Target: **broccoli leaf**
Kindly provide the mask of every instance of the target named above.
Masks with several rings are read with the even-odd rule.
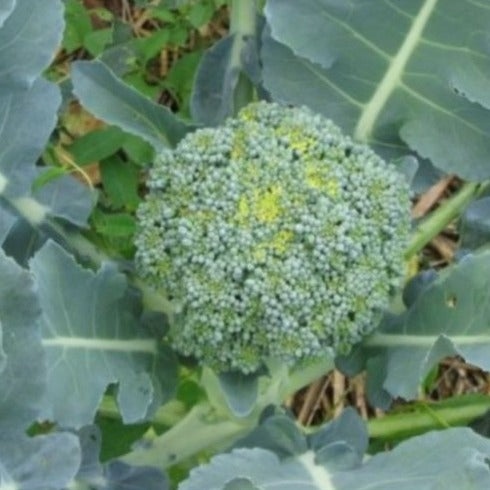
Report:
[[[63,8],[61,0],[16,0],[13,11],[11,8],[12,2],[8,1],[5,6],[0,7],[0,87],[3,92],[6,88],[13,89],[26,88],[34,82],[45,67],[49,65],[61,41],[64,23],[63,18]],[[4,15],[11,9],[10,15],[4,21],[2,26],[2,10]]]
[[[0,206],[0,245],[2,245],[9,232],[16,221],[16,217],[10,212]]]
[[[165,490],[169,489],[167,477],[159,470],[155,468],[145,467],[134,467],[126,464],[120,461],[112,461],[103,466],[99,462],[99,456],[101,444],[101,433],[96,425],[83,427],[79,432],[79,436],[82,453],[82,459],[79,471],[76,477],[78,487],[85,488],[85,484],[89,485],[89,488],[95,490],[118,490],[122,488],[134,489],[143,488],[146,490]]]
[[[414,151],[444,171],[472,180],[484,179],[490,176],[489,152],[490,142],[487,136],[490,130],[490,97],[488,89],[490,62],[487,34],[490,26],[490,8],[486,3],[469,0],[416,0],[409,2],[398,0],[382,2],[375,0],[346,2],[342,0],[270,0],[264,10],[273,35],[263,39],[264,84],[275,99],[290,103],[305,104],[330,117],[358,140],[368,143],[387,158]],[[291,19],[301,19],[292,30]]]
[[[43,351],[41,345],[39,326],[40,307],[31,275],[9,258],[0,249],[0,275],[2,279],[0,283],[0,440],[13,432],[21,432],[27,428],[37,416],[39,412],[38,406],[44,392],[46,375]]]
[[[58,86],[38,77],[54,56],[59,44],[63,27],[63,10],[61,1],[42,0],[33,3],[28,0],[18,0],[11,14],[2,26],[0,21],[0,189],[2,216],[10,216],[2,220],[4,224],[0,233],[2,241],[13,223],[13,208],[31,222],[38,224],[48,215],[62,217],[77,225],[85,225],[92,205],[92,195],[89,189],[70,177],[66,176],[50,182],[43,188],[39,188],[36,194],[37,200],[31,197],[31,187],[38,174],[35,165],[56,124],[57,112],[62,100]]]
[[[19,490],[41,489],[46,490],[57,490],[68,487],[78,470],[81,459],[80,447],[78,439],[75,435],[67,433],[56,433],[43,436],[38,436],[34,438],[28,438],[24,435],[11,440],[0,439],[0,488],[8,490],[12,489]]]
[[[129,423],[143,420],[172,395],[176,384],[176,368],[173,354],[140,325],[141,304],[139,300],[129,288],[125,276],[118,272],[112,264],[105,263],[96,273],[79,266],[70,255],[53,242],[47,242],[31,261],[31,268],[37,283],[42,310],[42,343],[45,350],[48,368],[48,389],[42,404],[42,417],[59,422],[63,425],[77,428],[92,422],[97,407],[108,385],[118,384],[117,398],[124,422]]]
[[[360,490],[364,489],[381,490],[396,488],[400,490],[433,490],[437,488],[471,488],[477,490],[485,490],[490,484],[490,470],[487,463],[490,452],[490,442],[468,429],[451,429],[441,432],[431,432],[402,443],[390,452],[380,453],[370,458],[363,464],[346,471],[338,471],[335,466],[319,452],[311,450],[299,455],[281,460],[275,453],[261,448],[245,449],[235,449],[230,453],[214,457],[209,464],[192,470],[189,479],[180,485],[179,490],[190,490],[206,488],[208,490],[223,490],[233,488],[255,488],[260,490],[274,487],[291,490],[317,489],[326,490]],[[338,450],[344,441],[340,438],[334,441]]]
[[[13,10],[15,6],[16,0],[4,0],[2,4],[1,6],[0,4],[0,28]]]
[[[29,89],[21,91],[0,91],[0,112],[1,116],[0,133],[0,180],[5,181],[2,193],[8,197],[15,198],[29,193],[32,182],[36,176],[35,163],[47,143],[48,139],[56,124],[56,112],[61,102],[61,98],[58,88],[53,84],[42,79],[37,79]],[[0,68],[4,66],[0,63]]]
[[[358,346],[348,358],[338,360],[339,367],[349,372],[356,371],[363,367],[367,368],[369,378],[368,387],[373,402],[380,401],[379,397],[383,391],[393,397],[416,398],[420,383],[435,364],[444,357],[457,354],[465,358],[467,362],[478,366],[486,370],[490,370],[490,336],[488,332],[488,319],[490,315],[490,250],[479,253],[467,255],[458,263],[445,270],[435,279],[425,285],[423,291],[415,297],[409,309],[400,316],[387,318],[375,333]],[[385,395],[381,404],[385,406],[389,403]]]
[[[258,393],[258,375],[246,375],[240,372],[229,372],[227,373],[220,373],[218,377],[220,386],[227,403],[232,412],[238,417],[244,417],[250,414],[254,408]]]
[[[165,147],[175,145],[185,134],[191,128],[171,113],[169,109],[146,98],[117,78],[106,65],[99,61],[79,61],[72,64],[72,79],[74,87],[74,93],[85,107],[97,117],[128,132],[141,137],[151,144],[155,149],[160,150]]]
[[[193,119],[205,125],[212,126],[222,124],[226,118],[234,115],[240,107],[240,101],[236,100],[235,95],[241,76],[258,81],[255,75],[258,70],[258,39],[254,36],[247,36],[244,40],[240,34],[236,33],[227,36],[220,40],[207,51],[201,61],[197,73],[191,100],[191,108]]]
[[[472,250],[485,245],[490,241],[490,197],[486,196],[471,203],[462,215],[460,228],[461,240],[460,246],[464,249],[468,249]]]

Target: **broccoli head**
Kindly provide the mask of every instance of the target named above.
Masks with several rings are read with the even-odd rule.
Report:
[[[330,348],[341,355],[375,327],[394,287],[399,285],[403,270],[403,254],[409,231],[409,189],[402,176],[368,147],[354,142],[329,120],[304,108],[291,108],[272,103],[259,102],[249,105],[221,127],[201,129],[185,137],[175,150],[160,154],[149,176],[149,192],[138,210],[139,232],[136,239],[138,268],[144,277],[170,293],[180,312],[170,334],[176,349],[219,371],[238,370],[247,373],[257,370],[266,358],[278,358],[291,363],[308,357],[320,355]]]

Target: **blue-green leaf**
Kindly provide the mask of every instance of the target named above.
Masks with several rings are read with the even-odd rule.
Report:
[[[64,175],[48,182],[33,192],[33,197],[40,203],[47,208],[49,215],[65,219],[71,223],[81,227],[86,226],[88,218],[95,203],[95,193],[88,187],[69,175]]]
[[[61,0],[16,0],[14,9],[0,28],[0,87],[3,92],[7,87],[11,89],[24,88],[31,85],[52,60],[62,38],[64,24],[63,15],[63,8]],[[4,9],[8,9],[10,3],[9,1]]]
[[[422,291],[412,299],[412,303],[407,311],[398,317],[388,317],[376,332],[359,345],[351,355],[359,369],[363,364],[367,367],[370,390],[377,398],[384,391],[392,396],[410,399],[417,396],[419,387],[428,372],[442,358],[451,355],[459,355],[465,358],[467,362],[478,366],[485,370],[490,370],[490,337],[488,326],[490,315],[490,250],[479,253],[467,255],[458,263],[446,269],[424,287]],[[350,359],[344,359],[339,364],[348,366]]]
[[[43,417],[54,420],[65,426],[78,427],[92,422],[97,407],[108,385],[118,384],[117,399],[125,423],[133,423],[144,419],[173,394],[176,383],[176,370],[174,358],[151,334],[143,329],[140,323],[141,306],[138,298],[129,290],[125,276],[118,272],[113,265],[106,263],[96,273],[81,267],[59,246],[50,241],[31,259],[31,269],[35,277],[43,312],[41,321],[42,331],[42,344],[45,350],[48,368],[48,390],[41,406]]]
[[[240,107],[236,107],[235,93],[241,76],[254,70],[254,63],[258,68],[258,52],[257,39],[252,36],[243,39],[241,35],[237,33],[225,37],[212,46],[203,56],[197,71],[191,102],[191,112],[194,120],[205,125],[215,126],[223,123],[226,118],[234,115]]]
[[[238,372],[231,372],[229,373],[221,373],[218,377],[220,385],[228,405],[234,414],[239,417],[245,417],[251,413],[254,407],[258,394],[258,375],[248,375]]]
[[[11,13],[14,9],[16,0],[3,0],[3,2],[0,6],[0,27],[2,26],[6,19]]]
[[[75,435],[67,433],[57,433],[30,438],[23,435],[15,439],[4,440],[0,434],[0,489],[31,490],[37,489],[54,490],[68,488],[77,472],[81,461],[81,453],[78,439]]]
[[[179,490],[217,490],[251,488],[262,490],[270,488],[279,488],[283,490],[366,490],[414,490],[459,489],[486,490],[490,485],[490,469],[487,462],[490,455],[490,442],[486,439],[466,429],[450,429],[440,432],[432,432],[409,440],[400,444],[391,451],[372,456],[362,466],[347,471],[337,470],[324,463],[319,453],[308,451],[300,455],[281,460],[273,452],[258,448],[250,449],[236,449],[230,453],[214,456],[209,464],[191,470],[190,478],[179,486]]]
[[[490,139],[490,93],[487,86],[490,73],[490,51],[488,41],[490,26],[490,9],[486,3],[470,0],[415,0],[409,1],[345,0],[269,0],[265,12],[273,35],[264,39],[264,83],[274,98],[291,103],[308,105],[331,118],[360,141],[368,143],[388,158],[413,151],[439,168],[472,181],[490,177]],[[292,28],[290,19],[298,19]]]
[[[461,247],[465,249],[474,249],[487,244],[490,240],[490,197],[487,196],[471,203],[465,211],[461,219],[460,236],[461,234]]]
[[[0,439],[15,431],[20,435],[36,418],[39,412],[39,404],[45,388],[45,368],[43,351],[41,346],[39,326],[40,308],[33,281],[31,275],[9,258],[0,250],[0,322],[1,338],[0,373]]]
[[[56,112],[61,102],[61,98],[58,88],[54,85],[42,79],[37,79],[30,89],[22,91],[0,91],[0,181],[5,183],[0,188],[4,195],[15,198],[29,193],[32,182],[36,175],[34,165],[45,146],[49,137],[56,123]]]
[[[72,79],[74,87],[74,93],[83,105],[97,117],[130,133],[140,136],[159,150],[165,147],[175,145],[185,134],[190,128],[171,113],[169,109],[146,98],[120,80],[101,61],[79,61],[72,64]]]
[[[4,207],[0,205],[0,246],[2,245],[9,232],[14,224],[16,220],[15,215]]]

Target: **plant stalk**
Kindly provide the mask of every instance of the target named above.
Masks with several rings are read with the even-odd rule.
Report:
[[[475,419],[485,414],[490,408],[490,397],[483,395],[463,395],[457,400],[451,399],[449,403],[446,401],[427,404],[416,403],[417,410],[413,412],[404,412],[387,415],[369,420],[367,426],[370,438],[386,441],[403,439],[433,430],[444,429],[449,427],[466,425]]]
[[[207,402],[194,406],[180,422],[162,435],[143,442],[143,446],[127,454],[121,458],[124,462],[133,465],[155,466],[163,469],[178,463],[203,451],[230,444],[242,435],[246,434],[251,428],[249,423],[243,424],[233,420],[221,419],[215,420],[214,411]]]
[[[140,465],[154,465],[163,469],[180,462],[205,450],[219,447],[223,448],[230,445],[240,437],[248,433],[256,427],[263,409],[270,404],[278,404],[302,387],[306,386],[333,368],[333,357],[327,356],[306,364],[300,369],[293,370],[291,374],[284,376],[285,370],[279,368],[264,391],[259,397],[256,407],[251,415],[241,419],[234,417],[231,411],[224,413],[218,410],[208,401],[195,406],[174,426],[166,432],[159,436],[153,437],[145,444],[124,456],[123,460],[129,464]],[[167,426],[169,419],[168,407],[163,406],[157,412],[152,420],[154,424]],[[106,403],[104,407],[107,415],[108,410],[114,413],[117,409],[114,404]]]
[[[412,236],[409,244],[405,252],[405,258],[408,260],[416,254],[455,219],[459,216],[464,209],[490,185],[490,181],[479,183],[469,182],[464,184],[459,191],[442,204],[431,214],[418,225]]]
[[[244,107],[254,99],[254,85],[247,76],[243,73],[242,68],[244,61],[244,54],[247,48],[248,40],[256,35],[257,25],[257,4],[256,0],[232,0],[231,4],[230,23],[230,34],[234,37],[230,63],[233,70],[238,70],[238,79],[234,91],[234,104],[233,111],[235,115]]]

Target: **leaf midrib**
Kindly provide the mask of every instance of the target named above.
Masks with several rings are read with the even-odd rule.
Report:
[[[405,39],[397,53],[392,59],[384,76],[371,98],[362,111],[354,132],[355,138],[360,141],[367,142],[368,141],[379,116],[391,95],[398,85],[405,68],[412,54],[416,48],[427,23],[436,6],[438,0],[426,0],[418,13],[414,19]]]

